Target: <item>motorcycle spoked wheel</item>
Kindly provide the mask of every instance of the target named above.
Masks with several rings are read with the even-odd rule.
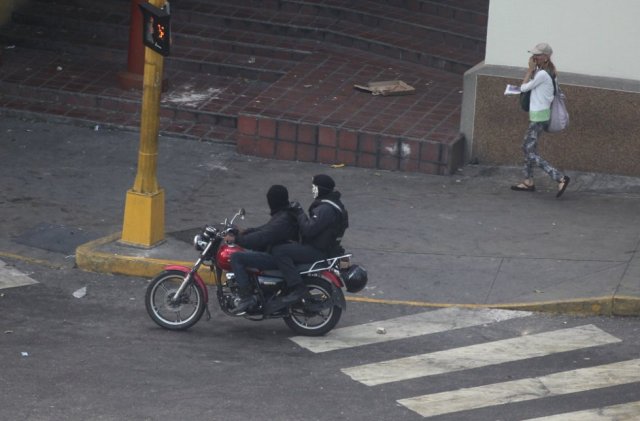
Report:
[[[177,270],[171,270],[162,272],[153,279],[147,288],[145,298],[145,303],[148,314],[155,323],[164,328],[170,330],[184,330],[190,328],[199,321],[205,309],[204,293],[199,285],[194,282],[190,283],[182,294],[181,299],[177,302],[172,302],[172,299],[184,279],[185,273]]]
[[[340,319],[343,310],[337,305],[329,306],[318,311],[310,311],[305,308],[305,303],[299,302],[289,307],[288,312],[290,313],[283,319],[288,327],[298,334],[306,336],[322,336],[334,328]],[[311,298],[306,300],[315,305],[321,304],[331,299],[332,286],[331,283],[325,279],[313,277],[314,278],[305,278],[304,282]]]

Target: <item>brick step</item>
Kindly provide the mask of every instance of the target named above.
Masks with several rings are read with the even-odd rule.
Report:
[[[248,116],[240,116],[237,138],[237,149],[240,153],[271,159],[294,160],[327,164],[335,164],[377,169],[419,172],[436,175],[449,175],[462,165],[464,139],[461,135],[442,141],[437,141],[422,139],[409,139],[399,136],[380,135],[358,130],[331,127],[277,118]]]
[[[227,5],[276,11],[296,10],[308,14],[325,14],[342,19],[353,17],[359,20],[373,13],[378,17],[383,19],[388,16],[395,16],[406,22],[412,22],[422,26],[434,18],[444,18],[463,24],[469,24],[486,28],[488,14],[489,0],[388,0],[384,2],[377,0],[362,0],[346,2],[342,0],[315,0],[311,1],[289,0],[270,1],[256,0],[240,0],[236,1],[222,0],[196,0],[192,2],[182,1],[173,5],[173,12],[192,9],[198,11]],[[120,21],[124,13],[129,13],[129,3],[121,0],[105,0],[93,3],[87,9],[87,3],[75,0],[56,0],[55,5],[64,9],[66,15],[73,14],[91,20]],[[42,4],[47,4],[47,1],[37,0]],[[172,20],[176,22],[176,12]]]
[[[436,40],[430,40],[413,32],[408,34],[395,32],[388,30],[384,31],[365,25],[340,20],[312,16],[307,13],[286,13],[269,3],[263,3],[268,7],[256,7],[252,9],[237,7],[229,2],[222,1],[206,2],[196,0],[189,2],[180,3],[180,8],[174,7],[172,29],[174,34],[188,34],[211,38],[219,28],[254,34],[254,39],[259,39],[263,36],[276,36],[293,40],[297,43],[303,40],[319,42],[329,42],[339,45],[362,49],[369,52],[425,65],[461,74],[482,59],[484,48],[484,37],[464,37],[457,40],[455,32],[447,31],[436,34]],[[103,19],[118,20],[112,17],[114,9],[124,10],[121,1],[106,0],[101,2],[99,7],[111,10],[110,14],[104,14]],[[278,5],[287,4],[295,6],[300,5],[292,1],[281,1]],[[76,4],[71,0],[61,0],[55,3]],[[238,4],[252,5],[251,0],[244,0]],[[395,21],[388,27],[404,26]],[[101,13],[95,12],[93,16],[101,17]],[[356,4],[375,3],[361,1]],[[266,43],[273,44],[270,38]],[[315,3],[307,2],[314,7]]]
[[[458,19],[466,19],[465,15],[474,17],[470,21],[480,20],[479,24],[483,24],[482,17],[488,16],[489,0],[385,0],[384,4],[413,13],[417,12],[435,14],[446,17],[458,13]],[[54,2],[72,12],[80,11],[86,15],[92,14],[94,15],[109,16],[117,10],[130,7],[130,2],[125,0],[103,0],[99,2],[88,3],[82,0],[57,0]],[[346,2],[342,0],[309,0],[308,2],[313,4],[346,5],[356,10],[369,4],[379,4],[381,0],[358,0]],[[271,1],[257,0],[240,0],[233,3],[247,7],[258,7],[275,10],[281,9],[288,0]],[[178,1],[171,6],[186,9],[184,1]],[[225,0],[204,0],[203,2],[209,4],[223,3]]]
[[[269,17],[268,21],[286,21],[294,25],[306,18],[311,18],[313,22],[318,22],[318,17],[327,18],[335,23],[342,22],[362,23],[393,32],[402,32],[428,37],[434,33],[443,32],[458,36],[484,39],[486,35],[486,23],[474,23],[474,19],[457,19],[454,10],[461,14],[465,10],[468,14],[479,13],[468,9],[454,8],[448,7],[446,3],[431,3],[439,7],[438,13],[434,13],[426,8],[412,7],[408,4],[393,5],[388,2],[372,1],[345,2],[344,0],[285,0],[267,3],[257,0],[219,0],[214,2],[202,0],[188,0],[180,3],[181,8],[176,10],[177,15],[183,10],[196,10],[200,13],[228,15],[229,11],[238,10],[240,14],[248,19],[262,19],[264,13]],[[450,13],[442,11],[447,8],[451,9]],[[260,9],[260,14],[255,12]]]
[[[29,7],[21,8],[13,14],[13,22],[39,26],[42,33],[61,35],[73,32],[79,32],[75,42],[100,43],[116,48],[128,47],[129,9],[124,7],[120,0],[111,6],[108,1],[97,3],[96,7],[102,6],[108,13],[102,13],[92,9],[91,13],[81,6],[73,6],[77,3],[72,0],[59,0],[54,3],[41,0],[32,0]],[[282,37],[272,37],[256,36],[243,31],[232,31],[228,29],[206,25],[189,31],[190,23],[182,22],[174,16],[172,22],[173,41],[179,46],[186,44],[192,47],[255,56],[262,56],[297,61],[307,56],[315,45],[295,40],[287,40]],[[184,32],[179,29],[184,28]]]
[[[216,35],[212,28],[234,29],[240,31],[268,34],[291,38],[330,42],[353,47],[458,73],[462,73],[482,59],[484,47],[483,27],[423,15],[442,26],[477,28],[475,36],[461,35],[450,30],[422,25],[412,25],[401,19],[412,19],[410,14],[399,14],[393,19],[376,17],[370,25],[355,22],[374,15],[360,12],[352,13],[348,9],[325,4],[319,5],[309,2],[283,1],[281,5],[299,10],[294,12],[265,8],[247,9],[222,1],[204,3],[198,0],[192,0],[181,4],[181,9],[174,8],[174,23],[172,27],[177,47],[179,34],[197,35],[203,38],[210,38]],[[123,5],[111,7],[109,13],[78,8],[72,0],[61,0],[52,5],[38,0],[15,17],[42,25],[54,23],[60,28],[78,27],[83,19],[91,19],[91,30],[99,30],[102,37],[122,38],[127,32],[113,27],[128,22],[127,10]],[[322,6],[319,10],[329,15],[337,11],[346,18],[353,17],[353,21],[319,16],[314,10]],[[389,11],[389,7],[378,5],[373,10],[384,10]],[[67,13],[52,20],[56,13]],[[250,4],[249,0],[243,0],[239,4]],[[76,12],[68,14],[76,6]],[[379,26],[387,27],[381,32]],[[398,33],[397,28],[406,28]],[[365,5],[371,2],[357,2]],[[188,45],[196,43],[191,39]],[[69,15],[78,16],[73,20]]]
[[[459,21],[481,25],[486,27],[488,18],[489,0],[387,0],[388,4],[422,12],[455,19]]]
[[[131,116],[135,117],[140,110],[141,93],[137,91],[125,91],[118,88],[117,74],[121,69],[118,65],[111,62],[99,62],[90,57],[39,51],[16,49],[6,51],[6,62],[0,69],[1,93],[18,97],[25,96],[55,103],[66,108],[80,107],[109,112],[124,110]],[[253,99],[270,85],[264,82],[210,75],[205,75],[183,71],[167,70],[165,74],[169,82],[169,88],[162,96],[162,116],[169,119],[235,128],[238,114]]]
[[[213,8],[199,12],[184,11],[182,17],[193,25],[205,26],[211,25],[260,33],[281,35],[293,38],[299,38],[356,48],[376,54],[429,66],[460,74],[481,60],[483,56],[484,46],[484,39],[465,39],[473,44],[474,48],[464,48],[463,42],[449,39],[449,34],[440,34],[440,40],[432,40],[410,34],[396,33],[381,31],[375,27],[349,22],[336,22],[335,20],[307,15],[278,12],[267,10],[252,11],[246,10],[250,16],[244,17],[241,9],[229,6]]]
[[[165,69],[170,70],[211,74],[221,76],[238,77],[269,82],[273,82],[277,80],[295,66],[296,62],[274,59],[263,57],[211,51],[200,49],[193,48],[179,50],[165,60]],[[74,55],[84,55],[100,61],[106,61],[120,64],[120,70],[125,70],[127,65],[127,58],[122,49],[112,48],[98,44],[79,44],[73,40],[73,33],[64,39],[57,38],[53,39],[48,36],[34,34],[27,32],[21,32],[22,28],[29,30],[35,29],[33,25],[20,28],[17,24],[13,24],[0,33],[0,42],[28,49],[36,49]],[[44,34],[43,30],[38,33]]]
[[[245,50],[242,52],[228,52],[232,49],[223,41],[212,40],[197,36],[177,34],[174,38],[176,47],[166,61],[167,68],[186,71],[205,73],[273,82],[289,71],[297,62],[310,53],[299,50],[291,50],[280,48],[267,48],[246,43],[233,46],[237,51]],[[128,39],[118,39],[114,37],[96,35],[96,29],[102,35],[117,31],[105,24],[99,24],[101,28],[91,27],[92,33],[84,31],[81,22],[73,26],[77,30],[67,30],[52,34],[48,27],[36,25],[47,20],[44,16],[29,15],[26,19],[17,18],[18,22],[28,21],[30,23],[13,23],[0,32],[0,40],[27,48],[32,48],[76,54],[85,54],[99,59],[125,63],[127,55],[122,52],[128,48]],[[228,47],[218,49],[217,46],[224,44]],[[279,57],[290,57],[290,59],[284,59]],[[72,20],[66,19],[67,24]]]
[[[336,21],[353,22],[375,27],[386,31],[409,34],[438,41],[443,36],[449,37],[453,41],[458,41],[462,45],[471,45],[473,41],[483,41],[486,36],[486,26],[465,22],[457,19],[419,11],[413,11],[388,5],[386,2],[361,1],[356,3],[350,3],[339,0],[326,0],[321,2],[294,0],[282,1],[282,10],[294,13],[303,13],[315,16],[321,16],[335,19]]]
[[[64,92],[39,88],[36,95],[27,94],[29,90],[22,87],[18,96],[15,92],[5,93],[0,98],[0,110],[8,114],[23,115],[30,115],[42,118],[48,121],[52,119],[90,127],[110,127],[138,131],[140,127],[140,103],[118,101],[113,98],[107,98],[89,95],[70,97]],[[176,118],[177,112],[162,106],[160,121],[160,135],[169,136],[220,143],[231,144],[236,144],[236,128],[200,122],[186,115],[181,115],[182,120]],[[11,92],[0,82],[0,89]]]
[[[294,70],[277,82],[271,85],[246,107],[244,112],[279,118],[309,122],[330,126],[346,127],[371,132],[385,133],[412,138],[447,139],[458,134],[461,82],[457,75],[406,62],[397,61],[351,49],[335,48],[315,52],[311,57],[300,63]],[[414,94],[405,96],[377,97],[354,89],[355,84],[364,85],[369,81],[401,79],[416,89]],[[405,117],[398,121],[398,116]]]
[[[90,34],[80,31],[66,31],[52,32],[51,28],[31,23],[25,23],[21,16],[16,14],[16,20],[8,24],[0,29],[0,42],[20,48],[40,50],[71,54],[81,54],[93,57],[99,60],[126,63],[127,57],[122,51],[122,46],[126,45],[126,41],[111,37],[101,37],[96,33]]]

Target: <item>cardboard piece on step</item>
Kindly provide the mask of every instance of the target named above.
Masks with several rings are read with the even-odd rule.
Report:
[[[354,88],[364,91],[369,92],[373,95],[391,96],[402,95],[409,95],[415,93],[415,88],[400,80],[391,80],[389,81],[382,81],[370,82],[366,85],[354,85]]]

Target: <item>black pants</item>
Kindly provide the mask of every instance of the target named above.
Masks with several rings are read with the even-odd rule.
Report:
[[[324,253],[309,245],[306,245],[290,243],[277,246],[273,248],[271,252],[280,271],[281,271],[286,282],[289,287],[294,287],[302,283],[302,280],[296,266],[298,264],[310,263],[327,258]]]
[[[262,270],[273,269],[277,269],[278,267],[273,256],[266,252],[246,251],[238,252],[231,255],[231,266],[234,273],[237,284],[243,293],[248,293],[251,289],[249,276],[245,268],[253,268]]]

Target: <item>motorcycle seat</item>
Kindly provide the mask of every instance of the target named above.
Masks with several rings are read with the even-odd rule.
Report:
[[[282,277],[282,272],[279,270],[276,269],[272,270],[263,270],[262,273],[263,276],[274,277]],[[309,270],[309,269],[312,265],[312,263],[307,263],[309,264],[304,264],[296,265],[296,270],[297,268],[298,272],[303,272]]]
[[[309,263],[300,264],[296,265],[297,270],[301,273],[306,272],[318,272],[327,269],[336,264],[336,260],[338,259],[350,257],[352,255],[342,255],[344,256],[339,256],[321,260]],[[282,277],[282,273],[278,270],[265,270],[261,273],[265,276]]]

